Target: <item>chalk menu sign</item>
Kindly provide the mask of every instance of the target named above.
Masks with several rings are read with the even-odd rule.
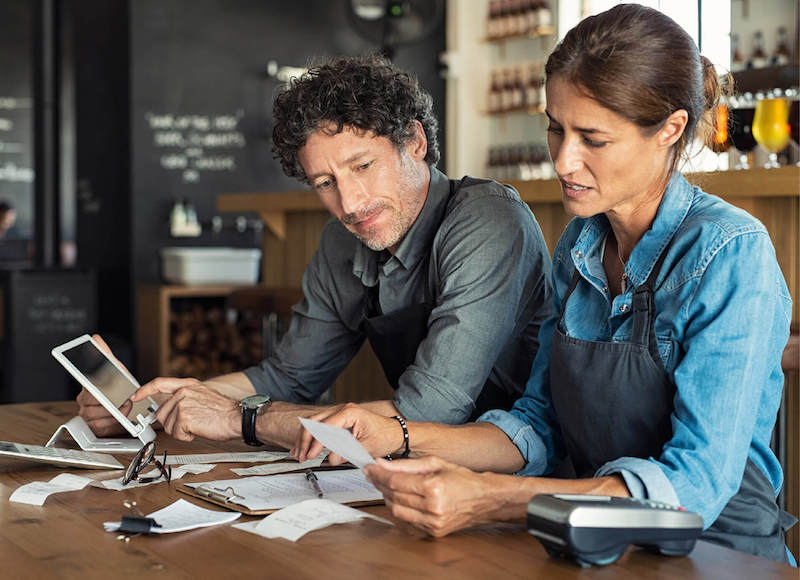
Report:
[[[57,400],[73,398],[77,391],[73,382],[49,354],[52,348],[82,334],[96,331],[95,278],[92,273],[73,270],[35,270],[0,270],[0,308],[4,313],[0,326],[0,402],[21,402],[39,400]]]
[[[238,109],[234,114],[179,114],[148,111],[144,113],[144,119],[151,133],[150,145],[159,152],[159,164],[162,170],[179,173],[182,183],[194,183],[200,181],[204,174],[210,172],[235,172],[240,163],[241,152],[247,146],[247,139],[240,129],[239,124],[244,115],[244,109]]]

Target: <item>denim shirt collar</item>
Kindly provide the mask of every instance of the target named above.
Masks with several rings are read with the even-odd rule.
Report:
[[[419,214],[393,256],[386,251],[373,251],[361,242],[356,245],[353,263],[353,274],[366,286],[374,286],[378,281],[379,268],[386,277],[397,268],[411,269],[421,260],[429,255],[432,243],[442,221],[449,200],[450,182],[446,175],[433,166],[429,166],[430,172],[430,181],[426,200]]]
[[[624,267],[632,288],[642,284],[648,277],[661,254],[668,245],[688,213],[695,195],[695,190],[680,173],[675,172],[671,178],[663,197],[654,220],[650,228],[636,245]],[[602,246],[610,227],[608,220],[604,214],[598,214],[587,219],[573,247],[572,258],[576,268],[580,271],[598,278],[603,278],[597,268],[603,268],[599,257]]]

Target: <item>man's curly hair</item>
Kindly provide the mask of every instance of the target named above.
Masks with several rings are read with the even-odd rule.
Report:
[[[409,74],[396,68],[384,58],[376,56],[362,57],[339,57],[311,68],[299,78],[294,78],[275,98],[273,109],[274,124],[272,142],[272,150],[280,161],[285,174],[307,182],[307,177],[298,160],[298,152],[312,132],[332,124],[331,134],[336,134],[348,127],[386,137],[399,149],[414,134],[410,126],[415,119],[421,123],[427,138],[426,162],[433,165],[439,161],[439,148],[437,136],[438,123],[433,113],[432,99]]]

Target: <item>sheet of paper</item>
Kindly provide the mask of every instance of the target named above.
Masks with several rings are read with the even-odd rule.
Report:
[[[54,493],[57,493],[80,490],[93,481],[92,479],[82,477],[67,473],[63,473],[47,482],[34,482],[20,486],[10,496],[9,501],[39,506],[43,505],[48,496]]]
[[[315,499],[317,495],[302,472],[268,476],[258,476],[198,483],[186,484],[194,488],[204,485],[219,489],[231,488],[235,494],[243,499],[235,498],[233,502],[253,510],[262,510],[279,509],[309,499]],[[382,499],[381,493],[370,483],[358,469],[329,471],[315,471],[317,478],[326,499],[341,503],[361,501],[376,501]]]
[[[360,469],[367,465],[375,463],[373,458],[348,430],[305,418],[300,418],[303,427],[309,431],[324,447],[346,459]]]
[[[319,467],[327,457],[328,451],[324,451],[316,458],[302,462],[289,462],[273,463],[258,465],[247,468],[233,468],[230,470],[240,476],[261,475],[270,475]]]
[[[116,491],[118,491],[153,485],[165,482],[164,478],[160,478],[154,481],[144,483],[134,480],[127,484],[123,485],[122,481],[123,477],[116,478],[93,482],[94,486]],[[172,468],[171,480],[176,480],[181,478],[188,473],[196,474],[208,472],[216,466],[212,464],[200,465],[194,465],[190,464]],[[148,477],[156,475],[152,470],[142,474],[143,477]]]
[[[194,454],[184,455],[168,455],[166,461],[167,465],[171,465],[211,463],[250,462],[256,463],[269,462],[291,459],[290,453],[282,451],[261,451],[257,452],[243,452],[221,453]]]
[[[164,534],[189,530],[232,522],[242,515],[240,513],[227,511],[223,512],[201,508],[183,499],[179,499],[172,504],[146,516],[152,518],[161,526],[152,529],[152,533]],[[105,531],[117,531],[120,526],[120,522],[104,522]]]
[[[280,510],[264,518],[260,521],[234,525],[236,528],[269,538],[282,538],[292,541],[296,541],[309,532],[332,525],[355,521],[365,518],[369,518],[390,525],[395,525],[390,521],[365,512],[324,499],[313,499],[298,503]]]

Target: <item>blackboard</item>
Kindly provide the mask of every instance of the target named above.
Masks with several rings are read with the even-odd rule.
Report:
[[[13,269],[0,271],[0,307],[3,311],[0,338],[0,402],[4,403],[71,399],[79,390],[72,379],[50,355],[52,348],[82,334],[94,332],[96,328],[95,297],[95,277],[91,272],[60,270]]]
[[[33,164],[32,127],[33,118],[32,53],[32,25],[33,3],[27,0],[4,0],[0,5],[0,90],[0,201],[6,201],[14,207],[17,213],[16,225],[9,235],[20,238],[30,238],[32,231],[34,169]]]
[[[171,245],[259,245],[260,240],[251,235],[218,237],[207,234],[198,239],[170,239],[167,224],[172,202],[189,199],[197,209],[201,220],[208,220],[215,212],[216,196],[225,192],[302,190],[303,185],[284,176],[270,150],[271,104],[279,82],[267,74],[269,60],[284,66],[300,66],[335,55],[351,55],[377,51],[378,47],[357,35],[346,21],[346,0],[305,0],[298,2],[265,2],[261,0],[139,0],[130,4],[131,30],[131,161],[134,252],[134,284],[159,282],[159,248]],[[419,44],[398,49],[394,59],[398,65],[415,73],[434,99],[443,126],[444,80],[439,76],[438,57],[444,49],[444,24],[431,36]]]

